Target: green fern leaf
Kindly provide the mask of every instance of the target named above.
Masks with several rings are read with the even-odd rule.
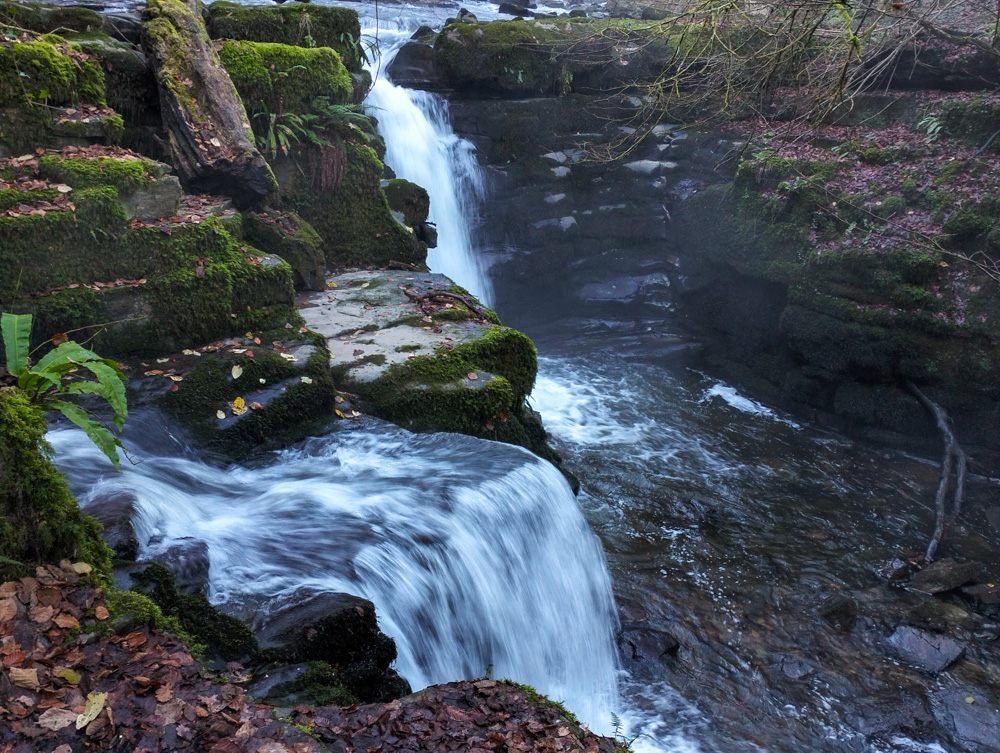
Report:
[[[32,319],[32,314],[18,315],[4,312],[0,317],[0,326],[5,346],[7,371],[15,376],[19,376],[27,367]]]

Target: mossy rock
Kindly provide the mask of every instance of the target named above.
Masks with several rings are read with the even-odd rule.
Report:
[[[0,3],[0,26],[8,25],[42,34],[55,33],[99,31],[102,27],[102,17],[95,10],[82,6],[59,6],[33,2],[15,2],[5,1]]]
[[[295,289],[322,290],[326,287],[325,258],[323,252],[323,241],[310,224],[294,213],[261,212],[246,214],[244,218],[244,231],[246,240],[266,253],[278,256],[286,261],[293,270]]]
[[[249,6],[232,2],[216,1],[206,8],[208,30],[211,37],[266,43],[275,43],[302,47],[333,48],[350,71],[361,71],[363,56],[360,25],[357,12],[350,8],[304,3],[287,3],[277,6]]]
[[[68,38],[89,56],[100,62],[105,77],[105,97],[108,105],[124,118],[126,128],[161,127],[160,102],[155,76],[145,55],[135,47],[102,34],[72,34]]]
[[[130,573],[134,590],[148,597],[164,617],[176,620],[183,636],[199,645],[205,658],[221,658],[228,661],[244,660],[256,656],[259,650],[255,636],[249,627],[239,619],[224,614],[200,594],[183,594],[177,591],[173,575],[160,563],[151,563],[139,572]],[[150,610],[153,620],[157,616]]]
[[[323,338],[283,329],[260,333],[261,342],[283,341],[288,355],[298,360],[293,362],[267,347],[250,344],[253,355],[231,354],[224,351],[204,356],[173,392],[167,392],[159,399],[163,409],[188,426],[203,445],[233,460],[240,460],[259,447],[273,449],[302,438],[326,424],[333,416],[335,388],[328,367],[328,354]],[[240,415],[232,408],[238,397],[248,409]]]
[[[3,505],[0,511],[0,582],[29,575],[34,565],[82,560],[92,565],[99,579],[110,579],[110,551],[101,540],[99,523],[81,511],[64,478],[50,461],[51,449],[44,439],[47,425],[41,409],[31,403],[26,395],[15,388],[0,388],[0,495]]]
[[[414,227],[426,221],[429,215],[430,201],[427,191],[422,187],[409,181],[399,178],[388,180],[384,189],[388,204],[391,209],[402,214],[406,225],[410,227]]]
[[[337,672],[329,663],[321,661],[312,661],[295,667],[299,671],[295,679],[280,683],[272,688],[266,697],[272,704],[278,706],[296,706],[304,703],[315,706],[348,706],[360,704],[360,700],[348,689],[344,686]]]
[[[349,267],[371,268],[383,266],[392,260],[421,265],[426,259],[426,247],[393,218],[381,185],[383,165],[372,147],[344,140],[341,145],[326,148],[340,151],[340,156],[333,154],[337,161],[343,160],[341,181],[333,190],[321,190],[322,177],[319,168],[323,156],[318,147],[300,147],[291,150],[289,156],[280,156],[272,162],[279,183],[280,209],[294,211],[313,226],[323,240],[327,267],[334,269]]]
[[[103,71],[98,64],[84,55],[80,47],[54,35],[47,35],[30,41],[16,41],[6,45],[0,45],[0,108],[30,106],[35,107],[72,105],[82,103],[105,106]]]
[[[227,230],[225,221],[214,217],[192,225],[171,227],[169,236],[158,227],[127,228],[123,211],[110,187],[80,190],[81,197],[94,192],[97,212],[82,216],[79,198],[75,220],[71,212],[50,212],[44,217],[21,217],[8,226],[0,219],[0,234],[10,267],[21,271],[34,288],[22,283],[22,292],[40,290],[55,284],[68,286],[55,293],[31,299],[18,308],[34,313],[37,337],[43,339],[56,332],[102,324],[94,336],[94,348],[114,357],[168,352],[205,343],[230,333],[260,328],[270,321],[287,319],[294,296],[291,268],[278,258],[262,256]],[[122,278],[134,283],[100,287],[87,284],[95,282],[109,283]]]
[[[285,44],[230,40],[223,43],[219,56],[252,117],[257,121],[253,125],[259,133],[269,115],[288,112],[300,114],[311,112],[311,102],[317,97],[327,97],[332,104],[346,104],[353,100],[353,85],[349,74],[336,52],[327,47],[315,48],[302,48]]]

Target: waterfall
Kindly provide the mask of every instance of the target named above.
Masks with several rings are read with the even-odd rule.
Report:
[[[407,37],[407,33],[383,28],[378,31],[382,49],[378,68],[372,70],[375,83],[365,102],[379,122],[378,130],[385,140],[387,148],[385,161],[397,175],[425,188],[430,196],[430,221],[436,224],[438,235],[438,247],[429,251],[428,264],[433,271],[442,273],[467,289],[487,305],[492,305],[492,286],[473,241],[472,228],[478,220],[478,206],[484,197],[484,180],[471,143],[458,137],[451,128],[447,102],[435,94],[398,87],[388,80],[384,70]]]
[[[130,419],[135,435],[125,439],[142,461],[118,474],[80,431],[50,431],[50,440],[85,509],[100,507],[101,501],[127,494],[134,496],[133,526],[144,558],[154,557],[172,546],[208,546],[210,600],[223,605],[250,595],[285,596],[303,587],[358,594],[375,602],[382,629],[398,642],[397,670],[417,689],[429,684],[481,676],[490,664],[494,675],[526,683],[566,705],[594,729],[608,732],[610,714],[617,711],[614,603],[602,551],[564,479],[554,467],[520,448],[453,434],[415,435],[375,420],[339,430],[275,454],[264,467],[213,467],[198,459],[142,447],[162,430],[140,417]]]

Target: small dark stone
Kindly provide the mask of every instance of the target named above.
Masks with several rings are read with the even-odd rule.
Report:
[[[869,564],[869,568],[879,579],[884,581],[891,585],[896,585],[904,581],[908,578],[911,572],[911,566],[905,561],[899,558],[894,558]]]
[[[914,575],[907,585],[910,589],[931,594],[941,593],[952,590],[978,577],[981,568],[977,563],[971,562],[960,563],[952,559],[945,558],[936,561]]]
[[[858,612],[858,606],[854,599],[840,594],[834,594],[825,600],[819,609],[820,616],[834,628],[844,632],[849,632],[857,620]]]
[[[512,2],[501,2],[498,8],[499,13],[511,15],[513,16],[530,17],[535,15],[524,7]]]
[[[478,18],[471,12],[464,8],[460,8],[456,18],[457,22],[468,23],[478,23]]]
[[[901,660],[929,673],[936,673],[942,671],[961,656],[965,649],[962,643],[948,637],[931,633],[909,626],[899,626],[886,642],[892,654]]]

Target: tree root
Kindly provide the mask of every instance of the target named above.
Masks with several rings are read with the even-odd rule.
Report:
[[[907,380],[906,386],[914,394],[929,413],[933,416],[944,441],[944,449],[938,486],[935,496],[935,523],[934,530],[921,562],[926,565],[932,562],[941,540],[948,526],[952,524],[961,512],[968,473],[968,456],[959,444],[950,425],[950,420],[944,410],[920,391],[911,381]],[[952,513],[945,519],[945,500],[950,486],[953,464],[956,472],[955,488],[952,499]]]
[[[484,309],[474,303],[470,296],[463,295],[442,291],[431,291],[422,295],[413,292],[402,287],[402,289],[405,295],[412,301],[418,304],[432,304],[436,302],[454,300],[458,301],[464,305],[470,312],[480,319],[486,321],[488,318]]]

